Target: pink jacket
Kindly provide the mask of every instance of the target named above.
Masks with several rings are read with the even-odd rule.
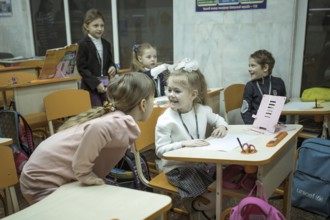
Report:
[[[96,176],[104,179],[110,172],[112,168],[116,165],[140,134],[140,130],[133,118],[119,111],[115,112],[106,114],[100,117],[57,133],[45,140],[37,147],[24,167],[20,179],[21,191],[28,202],[33,203],[38,201],[50,194],[63,184],[77,180],[82,182],[90,176]]]

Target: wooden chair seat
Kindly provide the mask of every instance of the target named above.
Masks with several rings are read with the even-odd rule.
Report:
[[[156,188],[158,189],[167,191],[173,193],[178,193],[177,187],[174,186],[169,183],[167,178],[165,174],[166,173],[160,172],[157,176],[153,177],[149,182],[149,184],[152,188]]]

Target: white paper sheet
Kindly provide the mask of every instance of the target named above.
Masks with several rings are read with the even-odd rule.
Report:
[[[242,144],[243,144],[257,137],[257,135],[253,135],[239,134],[240,135],[232,134],[228,134],[223,138],[217,138],[207,139],[207,140],[210,144],[211,145],[200,147],[195,147],[198,149],[208,150],[215,151],[223,151],[228,152],[234,150],[235,148],[239,147],[239,144],[237,138],[238,136],[240,140]]]

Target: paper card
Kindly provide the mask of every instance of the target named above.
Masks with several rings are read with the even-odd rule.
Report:
[[[286,97],[280,96],[267,95],[263,95],[263,98],[259,107],[256,117],[252,126],[254,130],[255,129],[263,131],[267,131],[273,133],[276,131],[277,126],[279,118],[283,109],[283,107],[285,103]]]

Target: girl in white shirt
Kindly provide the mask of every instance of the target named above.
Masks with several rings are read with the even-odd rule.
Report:
[[[206,105],[207,85],[204,76],[199,70],[197,62],[188,59],[184,59],[174,67],[174,71],[169,76],[167,83],[168,88],[166,93],[170,103],[170,107],[159,118],[156,127],[156,155],[161,158],[165,152],[185,147],[196,147],[205,146],[209,144],[205,139],[207,124],[214,128],[211,135],[220,138],[225,136],[227,132],[227,124],[223,118],[217,114],[213,113],[211,108]],[[207,188],[214,180],[207,171],[204,163],[197,163],[180,161],[176,161],[161,159],[161,169],[165,172],[170,183],[176,186],[182,199],[186,207],[190,212],[194,210],[201,211],[207,219],[212,219],[215,214],[215,192],[208,192]],[[207,200],[207,204],[202,203]]]

